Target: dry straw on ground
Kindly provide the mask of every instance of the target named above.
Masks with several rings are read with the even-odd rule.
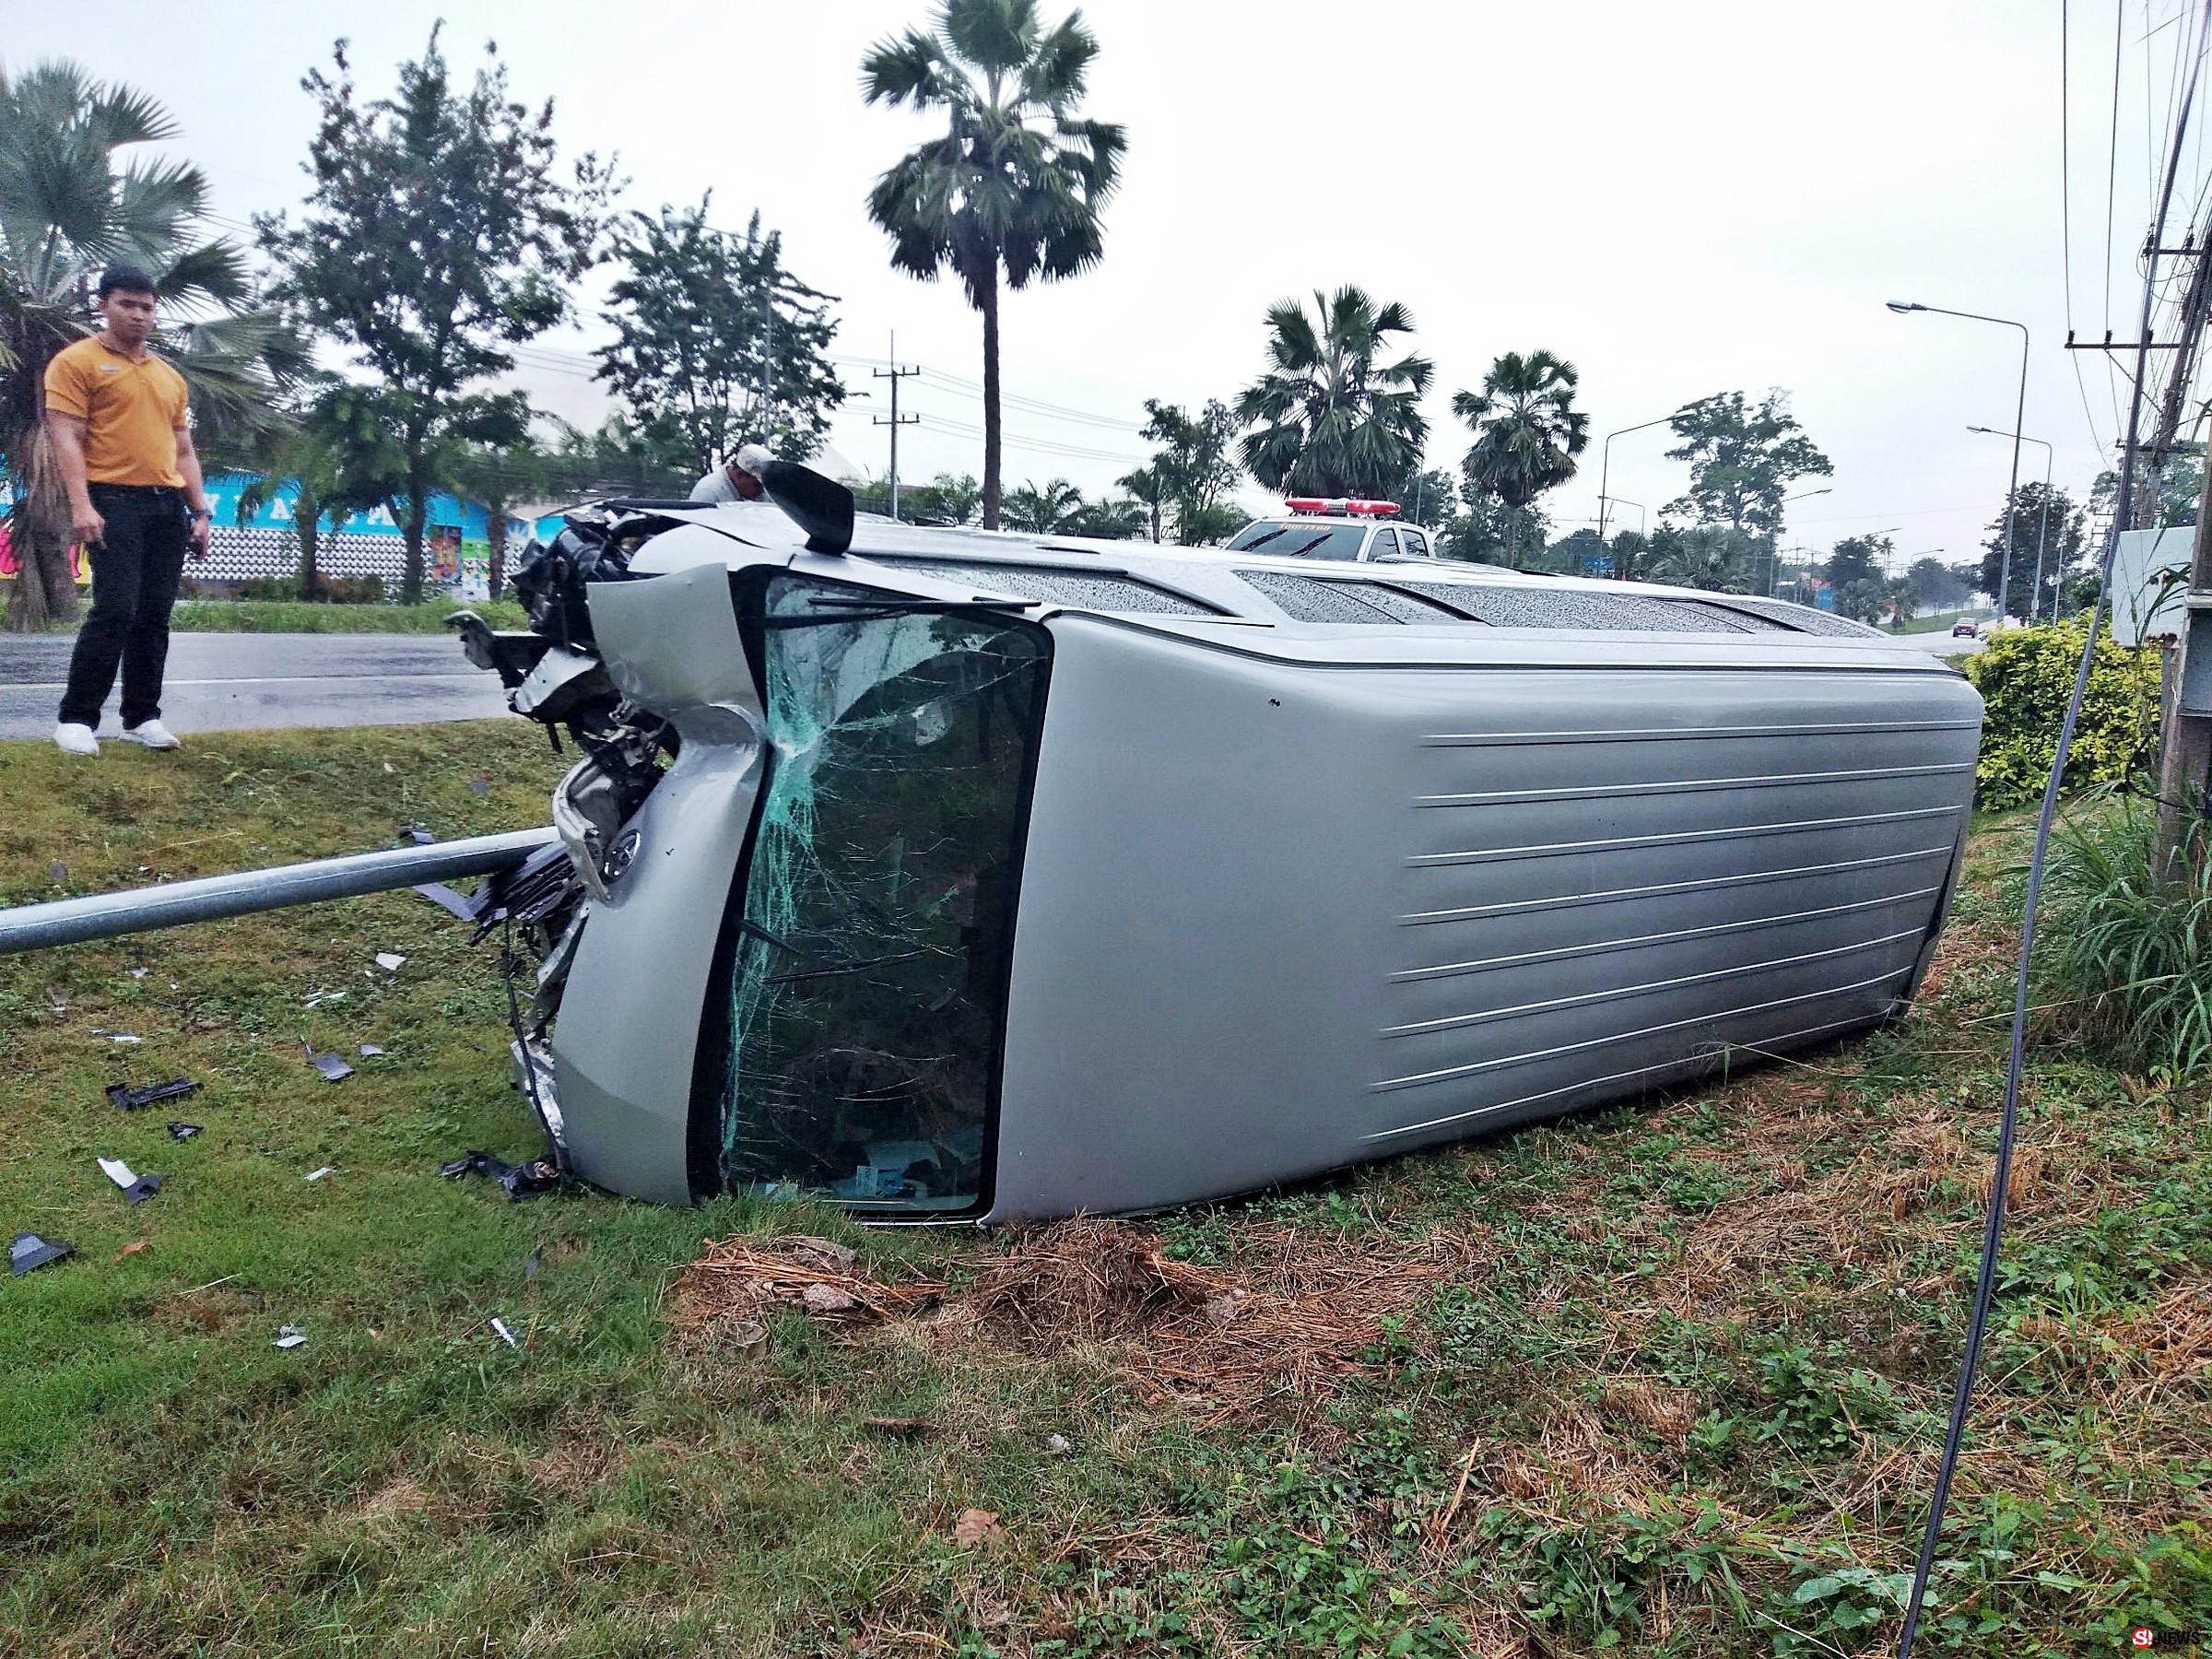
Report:
[[[1172,1260],[1153,1234],[1120,1222],[1081,1218],[1014,1233],[1004,1253],[983,1258],[970,1287],[946,1308],[939,1329],[1039,1357],[1086,1347],[1100,1351],[1150,1398],[1176,1400],[1226,1417],[1275,1396],[1312,1399],[1359,1365],[1359,1356],[1385,1335],[1384,1321],[1413,1312],[1442,1277],[1473,1260],[1472,1240],[1458,1232],[1355,1246],[1289,1228],[1254,1229],[1241,1237],[1234,1270]],[[678,1323],[695,1329],[729,1328],[782,1302],[834,1323],[857,1324],[916,1312],[947,1297],[947,1286],[933,1280],[886,1284],[858,1268],[851,1251],[824,1240],[796,1235],[762,1241],[716,1241],[679,1277],[676,1292]]]

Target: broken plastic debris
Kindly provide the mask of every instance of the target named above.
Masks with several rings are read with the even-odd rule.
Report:
[[[327,1002],[333,1002],[345,999],[347,994],[342,991],[333,992],[318,991],[303,999],[303,1006],[312,1008]]]
[[[306,1174],[303,1179],[307,1182],[316,1182],[330,1174],[335,1172],[335,1166],[323,1166]]]
[[[1046,1436],[1044,1446],[1048,1454],[1057,1457],[1064,1457],[1072,1454],[1074,1449],[1070,1441],[1065,1435],[1055,1432]]]
[[[165,1177],[157,1173],[140,1175],[134,1173],[126,1163],[117,1159],[99,1158],[96,1162],[122,1192],[123,1195],[129,1204],[135,1206],[159,1190]]]
[[[472,922],[477,920],[474,901],[443,883],[417,884],[412,890],[438,904],[458,919]]]
[[[512,1348],[519,1348],[521,1345],[513,1334],[501,1319],[495,1317],[489,1321],[491,1329]]]
[[[404,827],[400,831],[401,839],[417,845],[428,845],[436,843],[437,837],[426,827],[417,825]]]
[[[359,1052],[361,1057],[372,1058],[384,1056],[386,1051],[380,1045],[370,1043],[359,1044]]]
[[[132,979],[144,979],[147,975],[147,970],[143,967],[135,967],[127,971]]]
[[[197,1124],[171,1121],[166,1125],[167,1131],[172,1140],[182,1142],[204,1132],[203,1127]]]
[[[271,1346],[280,1349],[291,1349],[304,1345],[308,1339],[304,1331],[296,1325],[288,1324],[281,1326],[279,1335]]]
[[[406,959],[406,956],[386,952],[379,952],[374,959],[376,965],[389,971],[395,971],[404,965]]]
[[[302,1037],[302,1046],[306,1053],[308,1062],[328,1080],[335,1083],[353,1075],[353,1068],[342,1056],[334,1053],[319,1054],[314,1052],[311,1044]]]
[[[180,1098],[197,1090],[202,1085],[187,1077],[180,1077],[165,1082],[134,1088],[124,1080],[107,1086],[104,1092],[110,1102],[121,1111],[136,1111],[151,1104]]]
[[[112,1042],[125,1044],[137,1044],[143,1040],[136,1035],[126,1033],[108,1033],[109,1039]]]
[[[472,793],[481,794],[488,793],[490,787],[488,779],[479,777],[469,780],[468,787]]]
[[[10,1247],[10,1271],[13,1276],[20,1276],[74,1254],[74,1247],[63,1240],[47,1241],[33,1232],[24,1231],[15,1235]]]
[[[147,1241],[141,1240],[126,1243],[118,1252],[115,1260],[120,1261],[125,1257],[143,1253],[147,1247]]]
[[[66,865],[57,860],[49,864],[48,873],[51,879],[57,884],[66,881],[68,875]]]
[[[512,1202],[519,1202],[557,1190],[560,1184],[559,1171],[550,1159],[542,1159],[518,1165],[510,1164],[484,1151],[472,1149],[462,1158],[441,1165],[441,1174],[454,1181],[469,1173],[481,1173],[497,1182],[508,1194]]]

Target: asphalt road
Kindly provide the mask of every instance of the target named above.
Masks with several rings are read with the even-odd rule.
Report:
[[[1897,642],[1914,645],[1936,654],[1951,657],[1969,655],[1978,653],[1983,648],[1983,642],[1980,638],[1952,637],[1947,629],[1893,636]]]
[[[235,729],[408,724],[500,717],[508,713],[497,676],[470,667],[451,636],[179,633],[172,636],[162,705],[164,723],[180,734]],[[73,635],[0,636],[0,739],[50,738],[74,641]],[[117,688],[111,694],[100,735],[117,733]]]

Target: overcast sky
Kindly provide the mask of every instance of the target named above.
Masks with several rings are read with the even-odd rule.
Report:
[[[1429,406],[1431,463],[1453,465],[1468,441],[1447,406],[1502,350],[1548,347],[1577,364],[1594,436],[1579,477],[1546,500],[1561,532],[1596,513],[1601,437],[1716,391],[1779,387],[1836,467],[1831,492],[1793,504],[1785,545],[1893,527],[1900,553],[1969,557],[2002,500],[2010,446],[1964,429],[2011,426],[2019,358],[2017,331],[1883,309],[1892,297],[2025,321],[2034,332],[2025,430],[2055,443],[2057,479],[2083,493],[2117,427],[2114,381],[2101,354],[2069,354],[2061,216],[2061,10],[2058,0],[1867,0],[1825,7],[1713,0],[1553,5],[1094,0],[1082,10],[1101,42],[1088,112],[1126,124],[1129,153],[1098,270],[1009,299],[1003,310],[1006,394],[1088,418],[1008,405],[1008,483],[1064,476],[1095,491],[1143,457],[1141,400],[1229,399],[1260,370],[1265,306],[1348,281],[1409,307],[1438,374]],[[858,391],[896,330],[900,360],[979,382],[980,325],[952,285],[894,275],[862,205],[866,188],[925,124],[860,102],[856,66],[868,45],[929,15],[919,0],[477,4],[115,0],[97,8],[0,0],[0,51],[10,66],[64,54],[162,100],[228,220],[296,203],[312,111],[298,79],[344,33],[363,88],[381,92],[441,15],[456,66],[495,38],[522,97],[553,97],[563,147],[618,153],[634,208],[712,196],[715,221],[735,228],[758,206],[802,279],[841,297],[838,349]],[[2147,219],[2151,132],[2170,108],[2183,0],[2077,1],[2072,9],[2072,326],[2131,335],[2139,295],[2133,253]],[[901,433],[901,476],[980,469],[980,394],[928,378],[901,393],[925,421]],[[1686,484],[1659,428],[1613,444],[1612,493],[1657,513]],[[532,390],[572,419],[593,415],[589,324],[533,351]],[[831,434],[840,453],[881,471],[880,401],[854,400]],[[2118,173],[2107,309],[2108,164]],[[2117,154],[2112,153],[2114,36],[2122,44]]]

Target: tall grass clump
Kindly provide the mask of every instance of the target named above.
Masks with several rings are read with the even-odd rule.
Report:
[[[2121,1064],[2178,1080],[2212,1075],[2212,818],[2199,813],[2185,820],[2186,876],[2170,884],[2153,878],[2156,810],[2137,797],[2124,796],[2073,813],[2059,827],[2049,874],[2051,912],[2044,936],[2052,942],[2047,972],[2081,1036],[2099,1044]]]

